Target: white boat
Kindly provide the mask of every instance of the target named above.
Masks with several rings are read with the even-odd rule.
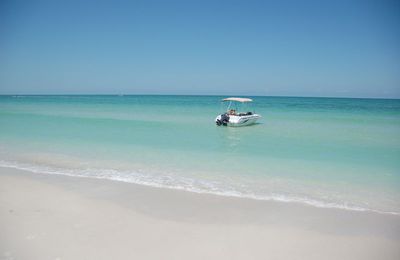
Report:
[[[254,100],[248,98],[230,97],[222,100],[223,103],[229,102],[225,113],[221,114],[216,117],[215,121],[218,126],[245,126],[254,124],[261,116],[253,112],[249,111],[248,104]]]

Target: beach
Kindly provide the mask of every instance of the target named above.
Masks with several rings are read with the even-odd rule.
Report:
[[[213,121],[218,112],[221,96],[169,96],[141,95],[123,96],[101,95],[0,96],[0,259],[263,259],[400,259],[400,138],[400,100],[281,97],[253,97],[257,112],[263,116],[257,124],[246,127],[217,127]]]
[[[167,189],[149,187],[115,181],[34,173],[8,168],[0,168],[0,245],[1,259],[204,259],[400,259],[400,217],[395,215],[311,207],[297,203],[290,203],[234,198]]]
[[[400,1],[119,1],[0,1],[0,204],[0,260],[75,260],[146,259],[189,260],[195,259],[352,260],[400,260],[400,72]]]

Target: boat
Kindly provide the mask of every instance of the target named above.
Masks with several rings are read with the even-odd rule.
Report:
[[[222,99],[222,103],[224,104],[228,103],[227,108],[225,113],[221,114],[216,117],[215,122],[217,126],[230,126],[234,127],[241,126],[245,126],[255,124],[257,120],[261,118],[259,114],[249,111],[249,105],[253,100],[249,98],[230,97],[228,98]]]

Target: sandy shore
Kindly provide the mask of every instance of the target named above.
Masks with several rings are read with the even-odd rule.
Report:
[[[0,168],[0,259],[195,259],[400,259],[400,217],[366,212],[360,212],[332,209],[323,209],[292,203],[283,203],[224,197],[148,187],[125,183],[103,180],[32,173],[13,169]]]

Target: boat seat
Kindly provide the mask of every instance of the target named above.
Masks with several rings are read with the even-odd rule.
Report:
[[[237,115],[242,116],[251,115],[254,113],[250,112],[246,112],[248,113],[240,113]]]

